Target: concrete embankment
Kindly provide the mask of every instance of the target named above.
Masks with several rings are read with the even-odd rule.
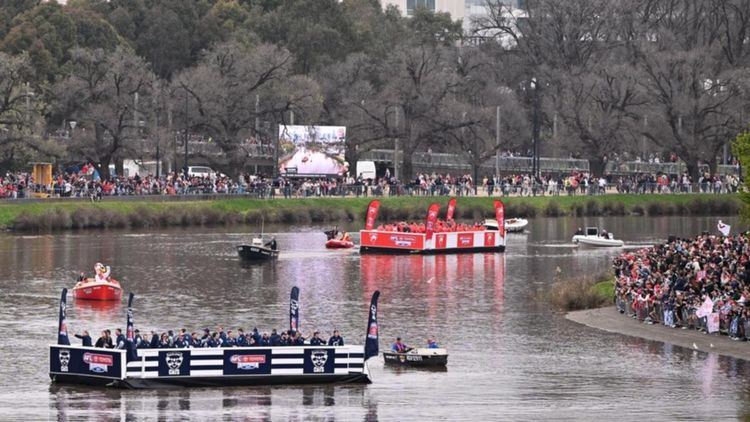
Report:
[[[679,346],[704,352],[710,352],[750,361],[750,345],[746,342],[734,341],[723,335],[709,335],[690,329],[671,328],[658,324],[646,324],[620,314],[614,307],[601,308],[570,312],[565,316],[569,320],[594,328],[609,332],[661,342],[669,343]]]

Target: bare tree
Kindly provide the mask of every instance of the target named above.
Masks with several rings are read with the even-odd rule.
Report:
[[[144,60],[125,49],[119,48],[113,51],[77,49],[73,50],[69,74],[54,87],[54,91],[58,109],[61,114],[79,122],[70,143],[70,151],[92,163],[104,178],[108,178],[110,174],[109,165],[115,163],[121,173],[123,159],[133,155],[140,144],[139,116],[146,116],[151,105],[150,96],[154,85],[155,77]]]
[[[217,167],[225,169],[228,174],[238,174],[246,164],[249,153],[245,139],[252,137],[259,138],[261,134],[256,130],[256,119],[285,123],[289,112],[294,112],[299,121],[316,123],[322,100],[317,83],[308,77],[292,74],[293,56],[287,50],[266,44],[261,44],[251,48],[233,40],[217,46],[206,54],[198,65],[183,72],[174,82],[175,102],[174,109],[178,119],[185,108],[181,105],[187,92],[188,100],[187,108],[192,128],[211,138],[222,151],[227,160],[222,160],[217,157],[208,157]]]
[[[742,125],[741,114],[747,103],[744,69],[734,65],[744,54],[726,34],[734,32],[747,33],[747,29],[729,28],[727,22],[747,22],[745,17],[736,18],[726,2],[687,2],[672,0],[644,2],[649,15],[644,17],[637,53],[638,80],[644,96],[649,100],[649,125],[642,131],[652,142],[661,147],[675,151],[686,164],[690,175],[695,181],[699,176],[699,162],[706,162],[715,174],[718,152],[732,139]]]

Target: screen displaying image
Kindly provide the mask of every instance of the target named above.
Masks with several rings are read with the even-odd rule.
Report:
[[[348,170],[344,157],[346,144],[346,127],[340,126],[323,126],[279,125],[279,141],[281,156],[279,165],[282,174],[316,175],[345,175]]]

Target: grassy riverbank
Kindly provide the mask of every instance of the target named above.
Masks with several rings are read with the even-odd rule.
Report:
[[[363,221],[367,203],[373,198],[312,198],[263,200],[227,198],[207,200],[183,200],[177,201],[130,198],[128,200],[106,199],[100,202],[50,200],[31,202],[7,202],[0,205],[0,228],[27,231],[45,231],[65,229],[187,226],[206,225],[258,224],[262,219],[267,223],[315,223]],[[733,195],[687,194],[683,195],[610,195],[598,196],[520,197],[502,198],[506,205],[506,217],[536,217],[620,215],[737,215],[742,207],[741,200]],[[379,221],[408,220],[422,220],[431,201],[447,204],[448,197],[382,197]],[[492,198],[482,197],[460,197],[456,213],[458,219],[478,220],[492,215]]]

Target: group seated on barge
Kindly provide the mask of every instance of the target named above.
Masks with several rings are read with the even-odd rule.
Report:
[[[316,345],[266,347],[198,348],[136,348],[132,306],[134,295],[129,296],[127,314],[127,341],[124,349],[110,349],[70,345],[66,319],[66,305],[67,289],[63,289],[60,302],[57,344],[50,345],[49,376],[54,383],[82,384],[122,388],[192,387],[217,386],[342,383],[372,383],[366,360],[378,355],[378,339],[377,306],[379,291],[374,291],[368,311],[368,326],[364,345],[329,346]],[[290,305],[290,329],[295,330],[299,327],[299,291],[296,287],[292,289]]]
[[[416,254],[476,252],[503,252],[505,248],[504,204],[498,200],[494,201],[495,223],[490,225],[485,223],[470,225],[456,223],[453,218],[456,202],[455,198],[450,198],[445,218],[439,221],[440,206],[436,203],[430,204],[425,223],[390,223],[375,227],[375,223],[381,203],[377,200],[372,201],[368,207],[365,228],[360,231],[360,253],[409,253]]]

